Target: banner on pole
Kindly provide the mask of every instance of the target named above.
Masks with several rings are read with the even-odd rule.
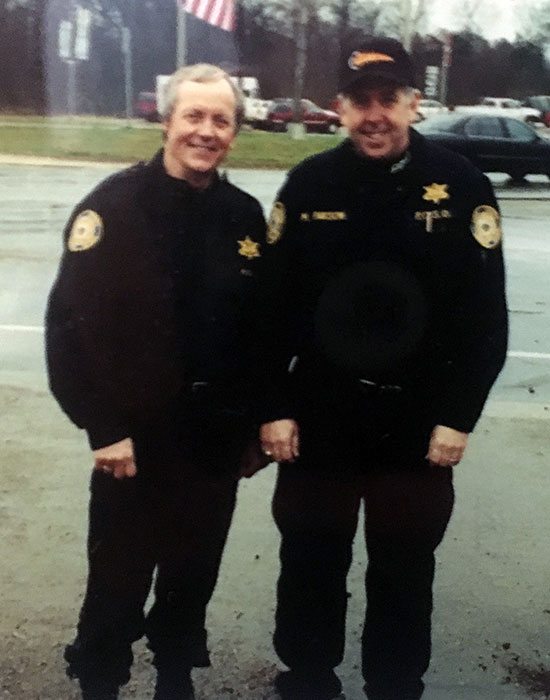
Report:
[[[59,23],[58,36],[58,56],[64,60],[72,59],[72,45],[73,23],[67,20],[63,20]]]
[[[92,16],[90,10],[80,6],[76,7],[76,27],[74,43],[74,55],[77,60],[89,60],[90,33],[90,28]]]
[[[433,98],[437,97],[439,84],[440,70],[439,66],[429,65],[425,67],[425,83],[424,92],[425,96],[429,98]]]
[[[229,32],[234,31],[235,25],[235,0],[178,0],[185,10],[185,11],[210,24]]]

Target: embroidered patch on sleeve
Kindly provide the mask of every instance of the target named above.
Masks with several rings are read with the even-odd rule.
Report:
[[[502,238],[502,232],[500,222],[500,216],[497,210],[491,206],[487,205],[480,205],[473,212],[471,226],[471,230],[474,237],[481,246],[487,249],[493,249],[500,245]]]
[[[104,228],[102,219],[94,210],[85,210],[76,217],[73,223],[67,242],[67,249],[71,252],[80,252],[88,250],[96,246],[100,241],[104,234]]]
[[[274,203],[274,204],[270,214],[267,226],[267,233],[266,235],[268,244],[273,245],[279,241],[282,235],[286,221],[286,211],[285,206],[282,202],[278,201]]]

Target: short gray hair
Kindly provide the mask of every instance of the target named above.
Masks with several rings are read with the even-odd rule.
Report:
[[[169,119],[175,107],[178,97],[178,90],[181,83],[188,81],[199,83],[209,83],[224,80],[229,84],[235,98],[236,107],[235,112],[235,117],[236,129],[238,129],[242,123],[244,115],[244,100],[243,93],[233,81],[228,73],[219,67],[211,64],[200,63],[192,65],[181,67],[173,73],[165,84],[162,91],[162,100],[160,106],[160,115],[163,120]]]

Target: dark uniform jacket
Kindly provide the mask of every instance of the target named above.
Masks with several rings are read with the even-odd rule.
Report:
[[[279,379],[267,378],[263,420],[299,415],[297,400],[307,414],[308,397],[295,399],[292,390],[302,394],[315,385],[317,393],[337,385],[388,386],[404,386],[417,395],[431,425],[445,425],[465,432],[473,430],[489,391],[505,360],[507,340],[507,318],[499,214],[490,182],[465,159],[432,144],[412,129],[409,151],[401,161],[390,166],[359,157],[350,141],[304,161],[289,174],[272,212],[268,226],[268,245],[263,260],[267,298],[263,301],[265,347],[272,350],[267,362],[277,370]],[[289,361],[295,372],[287,374]]]
[[[258,201],[218,176],[208,189],[201,192],[166,174],[160,151],[151,162],[135,165],[105,180],[74,209],[65,231],[65,249],[48,304],[46,347],[51,390],[74,423],[87,430],[92,448],[111,444],[132,434],[133,426],[148,424],[159,413],[177,403],[179,396],[195,383],[202,382],[225,387],[233,402],[244,402],[249,369],[248,353],[253,329],[252,312],[256,296],[256,268],[265,235],[265,223]]]

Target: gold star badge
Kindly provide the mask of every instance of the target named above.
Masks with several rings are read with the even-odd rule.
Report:
[[[259,247],[259,243],[255,242],[247,235],[244,240],[238,240],[239,248],[239,255],[245,257],[249,260],[255,258],[260,257]]]
[[[431,183],[433,184],[424,187],[425,192],[422,198],[427,201],[431,201],[437,204],[441,201],[450,198],[448,191],[447,193],[448,184],[443,184]]]

